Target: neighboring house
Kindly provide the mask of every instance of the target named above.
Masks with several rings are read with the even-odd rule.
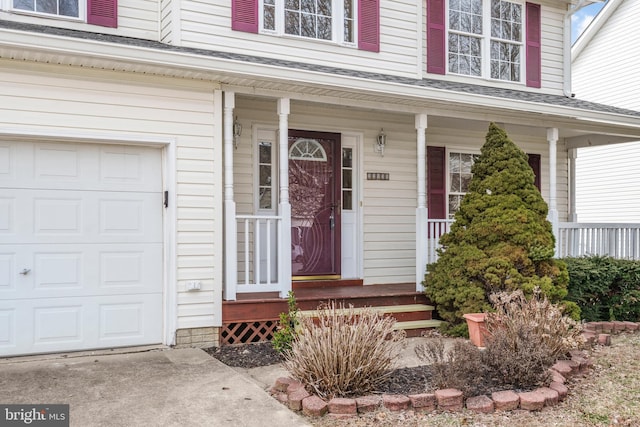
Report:
[[[637,20],[640,15],[640,2],[631,0],[609,0],[572,48],[573,90],[578,98],[640,111],[640,79],[637,74],[640,67],[640,30],[637,25]],[[640,223],[640,174],[637,169],[640,162],[640,142],[635,142],[578,149],[576,164],[576,211],[581,222],[627,222]]]
[[[72,0],[45,2],[2,0],[0,16],[0,356],[160,343],[210,345],[229,332],[233,310],[236,331],[274,320],[260,310],[292,288],[331,279],[338,289],[347,282],[367,289],[420,288],[436,227],[445,227],[466,190],[474,155],[478,154],[490,121],[499,122],[527,154],[556,229],[573,215],[570,197],[576,185],[567,163],[569,150],[612,138],[640,139],[640,113],[573,99],[570,94],[569,56],[570,8],[578,1],[436,0],[349,0],[345,1],[215,0]]]

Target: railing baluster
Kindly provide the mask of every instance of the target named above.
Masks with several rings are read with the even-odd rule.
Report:
[[[261,261],[260,232],[260,224],[261,220],[257,218],[254,222],[254,243],[255,251],[253,259],[254,271],[254,283],[259,284],[261,283],[260,268]]]
[[[245,280],[244,284],[247,285],[250,283],[249,278],[250,254],[249,256],[249,242],[250,238],[249,233],[249,219],[245,219],[244,223],[245,245],[245,258],[244,262],[245,266]]]
[[[266,259],[267,266],[266,264],[267,274],[266,281],[267,285],[271,285],[271,258],[272,254],[271,247],[271,219],[266,219],[266,238],[267,242],[266,244],[267,248]]]

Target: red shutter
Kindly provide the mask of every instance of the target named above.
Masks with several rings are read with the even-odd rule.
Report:
[[[439,147],[427,146],[427,197],[428,219],[446,219],[446,177],[445,173],[446,161],[446,153],[444,147]]]
[[[254,33],[258,33],[258,0],[232,0],[232,29],[234,30]]]
[[[379,0],[358,0],[358,49],[368,51],[379,52],[380,44],[380,22]]]
[[[445,74],[446,68],[446,63],[445,38],[446,34],[445,17],[445,0],[427,0],[427,72],[438,74]]]
[[[87,0],[87,23],[107,27],[117,28],[117,0]]]
[[[526,84],[530,87],[541,88],[541,5],[530,3],[526,3]]]
[[[534,183],[538,190],[541,190],[541,155],[537,154],[528,154],[528,162],[534,173],[535,178]]]

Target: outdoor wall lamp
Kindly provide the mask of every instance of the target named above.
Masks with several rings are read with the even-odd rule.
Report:
[[[236,150],[238,147],[238,140],[241,135],[242,131],[242,126],[238,120],[237,116],[236,115],[233,125],[233,137],[235,148]]]
[[[376,152],[380,154],[381,158],[382,157],[384,156],[384,152],[387,141],[387,136],[384,131],[382,128],[376,138],[376,143],[374,147]]]

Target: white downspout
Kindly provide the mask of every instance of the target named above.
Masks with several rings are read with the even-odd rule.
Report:
[[[571,18],[575,13],[584,7],[593,3],[601,2],[601,0],[579,0],[577,4],[569,9],[564,15],[563,60],[563,93],[565,96],[570,98],[574,96],[572,92],[571,65]]]

